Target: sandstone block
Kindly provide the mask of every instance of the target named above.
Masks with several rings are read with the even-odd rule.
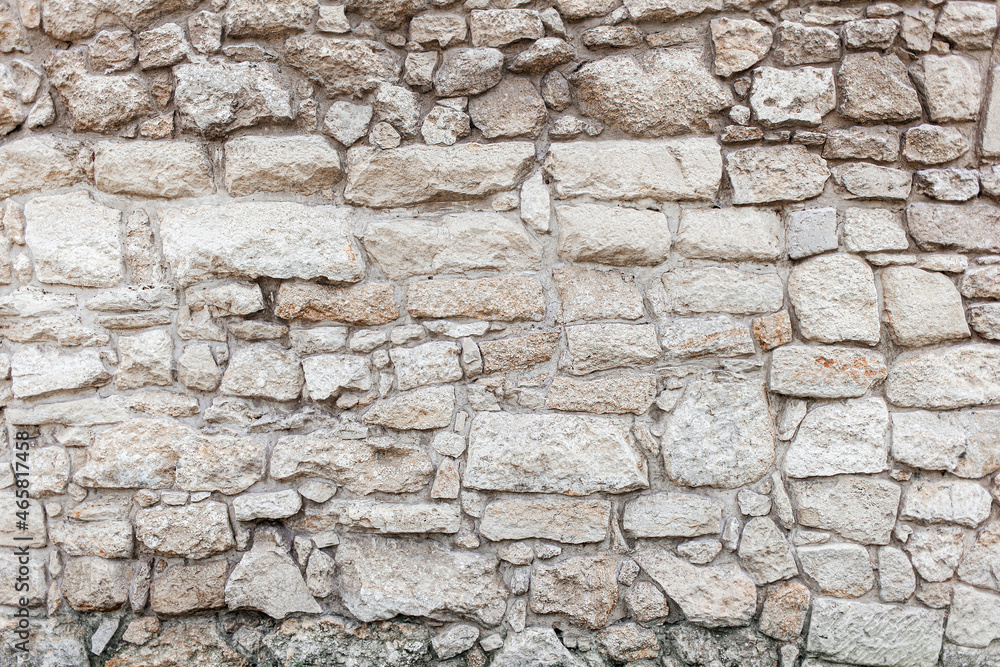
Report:
[[[782,127],[790,125],[818,126],[825,115],[836,107],[836,94],[833,70],[828,68],[805,67],[791,71],[768,67],[763,67],[755,70],[750,105],[758,121],[765,127]]]
[[[895,522],[901,491],[897,484],[883,479],[859,477],[838,477],[831,481],[794,481],[790,485],[798,506],[798,519],[802,525],[836,532],[845,538],[865,544],[888,544]]]
[[[582,375],[597,371],[623,367],[648,365],[655,362],[661,355],[655,325],[610,324],[581,324],[566,328],[567,345],[570,362],[570,370],[573,374]]]
[[[758,273],[719,266],[715,267],[680,268],[669,271],[662,276],[663,293],[662,312],[684,315],[719,312],[737,315],[749,315],[776,311],[781,309],[783,301],[783,283],[776,273]],[[657,315],[663,317],[658,310]]]
[[[800,582],[794,581],[788,581],[775,584],[769,588],[759,622],[761,632],[776,639],[788,641],[793,640],[801,635],[805,620],[810,604],[810,593],[808,588]]]
[[[876,344],[880,337],[877,295],[872,271],[861,259],[848,255],[831,255],[808,260],[796,266],[788,278],[788,290],[799,321],[799,328],[805,338],[826,343],[852,341]]]
[[[733,188],[733,203],[738,205],[745,204],[758,204],[782,201],[802,201],[820,195],[830,174],[824,159],[810,153],[802,145],[772,147],[757,147],[738,150],[727,155],[726,170]]]
[[[628,373],[621,373],[588,380],[581,380],[560,376],[554,379],[546,394],[545,405],[549,409],[600,414],[643,414],[649,409],[656,395],[656,377],[650,374]]]
[[[901,355],[893,364],[886,382],[886,398],[895,406],[937,409],[951,409],[979,405],[991,405],[1000,402],[1000,351],[987,344],[970,344]]]
[[[561,332],[557,331],[539,331],[516,337],[496,340],[482,341],[479,346],[483,361],[483,372],[487,374],[527,368],[548,361],[557,353]]]
[[[804,572],[816,582],[822,594],[837,597],[860,597],[873,588],[875,581],[872,565],[867,549],[861,545],[847,544],[830,544],[826,545],[798,547],[797,553]]]
[[[138,510],[135,518],[136,538],[148,549],[161,556],[201,559],[227,551],[235,546],[227,506],[214,500],[180,507],[157,507]]]
[[[785,472],[790,477],[819,477],[853,473],[878,473],[887,469],[889,417],[885,402],[878,398],[846,400],[843,404],[825,404],[815,408],[805,416],[785,456]]]
[[[284,519],[297,513],[301,507],[301,498],[296,490],[288,490],[270,493],[259,493],[243,494],[233,499],[234,515],[237,521],[252,521],[261,519],[270,520]]]
[[[303,359],[302,366],[306,387],[311,398],[317,401],[325,400],[338,396],[343,390],[370,391],[374,385],[370,363],[367,358],[349,355],[317,355]]]
[[[68,522],[48,522],[49,537],[54,545],[59,546],[68,556],[97,556],[110,559],[131,559],[133,548],[132,524],[128,521],[117,520],[115,521],[100,521],[84,523]]]
[[[515,321],[520,320],[540,321],[545,314],[545,301],[541,283],[535,278],[514,276],[471,280],[435,280],[410,283],[407,288],[407,310],[411,316],[421,318],[444,318],[463,317],[488,320]]]
[[[496,500],[487,504],[480,525],[480,533],[487,539],[493,541],[530,539],[535,538],[552,540],[563,543],[580,544],[603,541],[607,535],[611,510],[610,501],[591,499],[553,498],[530,499],[510,498]]]
[[[960,49],[987,49],[991,47],[997,24],[997,12],[995,7],[988,3],[974,2],[962,0],[954,0],[945,4],[935,27],[935,34],[944,38]]]
[[[71,608],[83,612],[105,612],[118,610],[126,603],[128,591],[128,583],[132,575],[132,568],[127,561],[109,560],[97,557],[70,558],[66,563],[62,581],[62,592]]]
[[[268,344],[256,344],[239,349],[234,353],[224,374],[220,390],[225,394],[246,397],[257,397],[280,401],[294,400],[299,397],[303,380],[303,374],[298,357],[293,353]]]
[[[893,162],[898,159],[900,147],[900,132],[892,126],[867,127],[861,126],[829,131],[823,151],[823,157],[830,159],[844,159],[871,160],[881,162]]]
[[[626,503],[622,523],[623,530],[631,536],[642,538],[651,537],[696,537],[704,535],[717,535],[721,532],[722,508],[720,503],[710,497],[688,493],[663,492],[642,495]]]
[[[363,418],[364,423],[402,430],[426,430],[450,426],[455,407],[454,389],[450,387],[424,387],[399,394],[395,397],[379,400],[366,412]]]
[[[533,565],[531,574],[530,609],[537,614],[559,613],[567,616],[577,623],[591,629],[604,628],[618,603],[618,585],[616,579],[617,560],[608,554],[601,554],[566,558],[552,563],[537,563]]]
[[[903,498],[901,516],[902,520],[914,520],[930,523],[954,523],[971,528],[975,528],[989,517],[992,499],[989,493],[975,481],[944,478],[940,480],[918,480],[909,486]]]
[[[884,304],[884,318],[895,341],[905,347],[914,347],[934,344],[968,337],[970,333],[960,295],[952,282],[943,274],[924,271],[911,267],[899,266],[886,268],[881,274]]]
[[[473,48],[450,49],[445,52],[441,64],[433,78],[433,85],[438,95],[446,97],[478,95],[497,85],[502,79],[504,57],[500,49],[481,47]]]
[[[11,390],[14,396],[20,398],[28,398],[50,394],[54,392],[101,386],[107,384],[110,379],[98,352],[92,349],[85,349],[78,352],[56,348],[33,346],[22,346],[11,356]]]
[[[815,208],[789,212],[785,225],[785,240],[789,259],[798,259],[822,253],[829,250],[836,250],[838,246],[837,227],[837,210],[833,208]]]
[[[970,204],[963,205],[916,203],[908,206],[906,216],[908,230],[920,247],[925,250],[933,250],[943,248],[952,248],[965,252],[981,252],[996,253],[1000,252],[1000,209],[983,201],[978,200]]]
[[[720,18],[711,20],[710,26],[715,54],[714,71],[717,76],[727,77],[737,72],[747,70],[765,57],[771,47],[773,34],[771,29],[756,21],[743,19]]]
[[[297,137],[263,137],[247,136],[229,140],[225,145],[226,188],[231,196],[238,197],[263,192],[295,192],[303,194],[315,194],[332,186],[341,178],[341,165],[339,156],[326,140],[319,136]]]
[[[928,55],[919,59],[922,70],[918,79],[927,102],[930,119],[936,122],[956,122],[977,120],[982,102],[983,81],[979,65],[973,61],[958,55],[938,56]]]
[[[1000,468],[1000,415],[988,410],[974,410],[947,412],[921,411],[894,413],[892,417],[892,450],[893,458],[907,465],[928,470],[943,470],[960,477],[976,479],[991,474]]]
[[[664,261],[669,255],[671,239],[667,214],[656,211],[604,206],[597,204],[558,205],[555,211],[560,222],[559,249],[560,256],[569,261],[598,263],[618,266],[655,265]],[[676,211],[670,211],[672,217],[676,217]]]
[[[201,611],[220,609],[226,607],[225,594],[225,585],[228,572],[228,563],[223,560],[204,563],[197,563],[189,565],[173,564],[157,574],[150,587],[150,597],[151,607],[156,614],[166,616],[179,616]]]
[[[678,252],[688,258],[701,259],[713,259],[725,261],[774,261],[782,255],[780,216],[772,211],[746,207],[723,209],[682,209],[676,244]]]
[[[401,64],[395,54],[378,42],[366,39],[352,40],[323,37],[316,35],[305,35],[288,38],[284,44],[284,53],[287,63],[298,69],[311,80],[324,86],[329,95],[356,95],[373,90],[381,83],[394,83],[399,80]]]
[[[840,111],[847,117],[864,123],[883,122],[904,122],[920,117],[921,108],[917,94],[911,83],[905,67],[897,56],[867,52],[846,55],[838,74],[837,86],[841,96]]]
[[[757,584],[766,584],[798,575],[798,567],[793,556],[786,537],[770,517],[762,517],[751,518],[743,528],[737,553],[744,566]]]
[[[95,151],[94,166],[94,181],[99,189],[114,194],[125,194],[146,197],[178,198],[202,195],[213,191],[211,165],[202,147],[198,144],[187,142],[140,142],[123,143],[101,142]]]
[[[294,522],[297,527],[301,527],[313,534],[339,529],[382,534],[441,533],[456,534],[461,526],[460,508],[457,503],[425,503],[411,504],[393,503],[365,500],[351,500],[331,499],[320,505],[306,507],[303,519]]]
[[[790,396],[824,398],[842,398],[861,397],[876,382],[885,378],[887,374],[887,366],[884,356],[877,352],[841,347],[821,347],[787,346],[776,349],[772,354],[769,384],[771,391]]]
[[[433,342],[410,348],[394,348],[389,353],[396,373],[398,389],[404,391],[428,384],[451,382],[462,379],[463,373],[458,357],[460,352],[459,344],[448,342]]]
[[[309,321],[332,321],[355,325],[379,325],[394,321],[399,315],[399,308],[394,299],[394,286],[390,283],[366,283],[346,288],[340,288],[310,283],[282,282],[276,297],[275,314],[282,319],[301,319]]]
[[[214,138],[238,129],[261,124],[287,122],[293,118],[292,95],[285,82],[276,69],[267,64],[242,62],[183,64],[173,68],[176,85],[174,99],[181,126],[190,131]]]

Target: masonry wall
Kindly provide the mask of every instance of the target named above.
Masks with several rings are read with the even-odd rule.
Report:
[[[0,0],[0,391],[5,443],[0,495],[0,664],[54,667],[421,666],[766,666],[983,667],[1000,663],[1000,246],[1000,94],[996,5],[977,1],[812,4],[802,0],[357,0]],[[28,608],[30,636],[18,635],[18,607]]]

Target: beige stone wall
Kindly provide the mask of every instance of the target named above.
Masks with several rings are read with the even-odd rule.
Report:
[[[994,59],[997,6],[968,0],[817,4],[801,0],[361,0],[0,0],[0,391],[5,443],[0,494],[0,664],[46,666],[606,666],[990,666],[1000,661],[1000,258],[1000,60]],[[18,654],[18,606],[30,615],[27,653]]]

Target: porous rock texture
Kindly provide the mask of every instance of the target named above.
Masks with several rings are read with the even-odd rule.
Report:
[[[34,667],[831,667],[985,667],[1000,664],[1000,167],[1000,53],[995,3],[977,0],[0,0],[0,555],[0,664]]]

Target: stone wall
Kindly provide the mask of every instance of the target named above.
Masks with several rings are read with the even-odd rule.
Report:
[[[7,465],[0,477],[0,664],[53,667],[458,666],[480,667],[759,666],[985,667],[1000,664],[1000,409],[1000,254],[1000,66],[995,5],[963,0],[825,4],[784,0],[227,0],[0,0],[0,383],[5,461],[30,468],[27,500]],[[29,652],[18,652],[18,606],[29,608]]]

